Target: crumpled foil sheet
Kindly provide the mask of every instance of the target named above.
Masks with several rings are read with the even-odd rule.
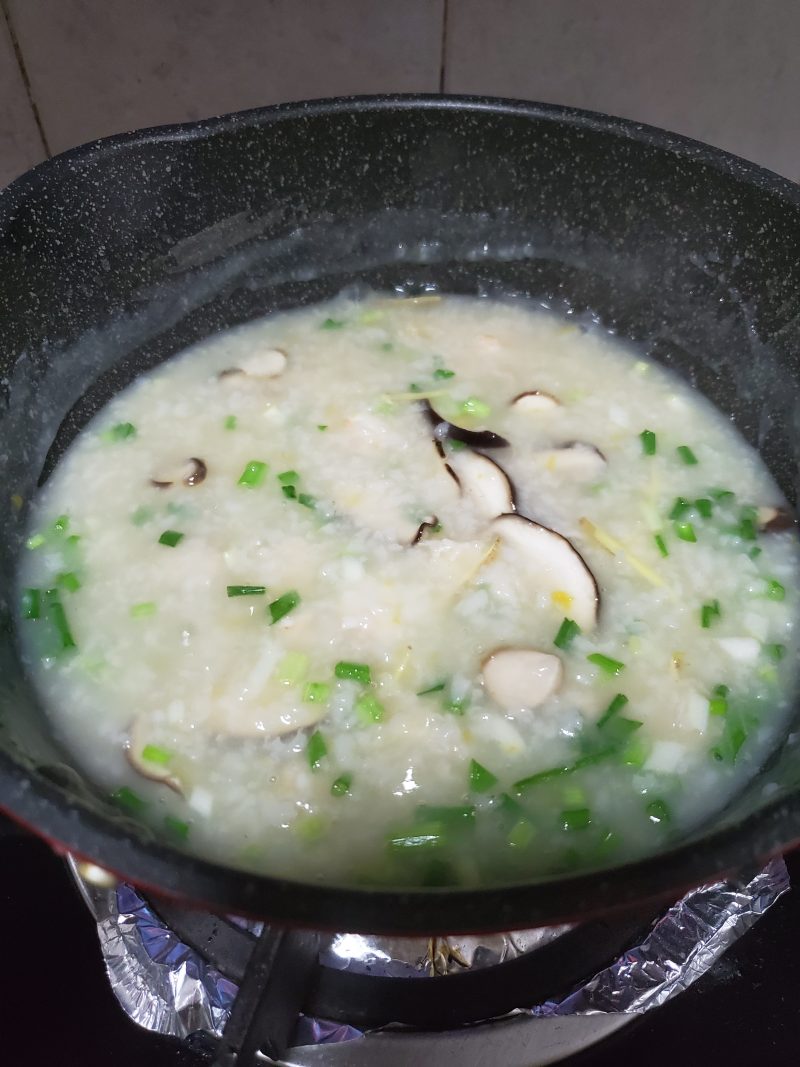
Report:
[[[563,1000],[532,1007],[529,1012],[537,1016],[642,1012],[661,1004],[694,983],[790,886],[784,860],[776,858],[747,883],[724,881],[693,890],[665,912],[642,941]],[[96,919],[100,941],[112,989],[127,1014],[142,1026],[165,1035],[184,1037],[201,1029],[221,1036],[239,988],[175,936],[131,885],[99,890],[85,883],[73,862],[72,871]],[[320,956],[327,966],[423,979],[429,970],[422,964],[426,942],[422,939],[395,939],[338,934],[330,940]],[[448,939],[474,966],[485,966],[518,956],[558,936],[567,927]],[[297,1036],[297,1044],[332,1043],[360,1037],[362,1032],[353,1027],[323,1020],[301,1018]],[[257,933],[261,924],[240,923]]]

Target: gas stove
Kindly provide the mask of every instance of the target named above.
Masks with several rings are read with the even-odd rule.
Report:
[[[656,977],[649,1000],[669,1002],[640,1014],[611,1011],[597,997],[615,995],[612,984],[585,984],[595,974],[608,974],[614,961],[639,964],[638,981],[653,969],[638,953],[664,924],[664,916],[642,913],[611,922],[475,938],[387,939],[270,931],[256,925],[153,905],[125,886],[111,891],[82,886],[100,917],[99,929],[71,884],[66,867],[37,842],[5,839],[0,844],[5,885],[1,912],[6,920],[0,997],[5,1018],[18,1021],[4,1036],[4,1061],[37,1067],[54,1060],[83,1067],[197,1067],[212,1063],[243,1063],[255,1044],[273,1054],[258,1063],[400,1067],[420,1063],[524,1067],[557,1062],[600,1064],[623,1055],[643,1055],[649,1064],[667,1063],[679,1052],[684,1062],[721,1061],[725,1048],[732,1064],[757,1063],[766,1051],[795,1050],[800,1028],[794,961],[800,948],[800,906],[793,891],[785,895],[689,991],[664,999],[665,971]],[[131,973],[130,944],[146,930],[145,962],[156,960],[175,998],[171,1006],[146,991],[144,979]],[[134,1026],[115,1002],[97,945],[98,928],[115,990],[139,1001],[133,1014],[163,1035]],[[693,906],[681,915],[681,926],[709,919]],[[210,1016],[196,998],[200,985],[210,992]],[[800,882],[800,863],[790,857],[789,868]],[[38,1021],[34,1028],[21,1025],[28,1016]],[[676,977],[681,962],[669,959]]]

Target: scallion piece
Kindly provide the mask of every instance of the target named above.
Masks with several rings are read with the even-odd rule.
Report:
[[[658,533],[654,535],[654,540],[659,552],[662,557],[668,557],[669,553],[666,543],[662,535]]]
[[[498,782],[498,778],[490,771],[476,760],[472,759],[469,766],[469,785],[472,791],[479,793],[484,793],[489,791]]]
[[[317,424],[317,428],[319,432],[324,432],[328,429],[328,425],[326,424]]]
[[[491,413],[491,408],[485,402],[474,396],[470,396],[459,405],[459,409],[460,413],[466,416],[481,419],[488,418]]]
[[[600,653],[592,653],[587,656],[587,660],[598,667],[606,674],[616,676],[624,669],[625,664],[613,658]]]
[[[132,524],[138,527],[142,526],[154,517],[154,509],[150,507],[142,505],[137,508],[131,515],[131,520]]]
[[[277,475],[277,480],[283,485],[295,485],[300,480],[298,472],[291,470],[287,470]]]
[[[696,543],[697,539],[693,525],[689,522],[679,521],[674,523],[675,532],[677,537],[685,542]]]
[[[21,600],[21,610],[22,618],[28,620],[38,620],[41,615],[41,590],[34,588],[28,588],[22,591]]]
[[[129,610],[129,613],[132,618],[142,618],[152,616],[157,613],[157,603],[150,601],[148,602],[142,602],[132,605]]]
[[[624,694],[618,693],[612,700],[596,724],[598,728],[602,729],[621,709],[627,705],[628,701],[628,697]]]
[[[565,617],[555,637],[553,642],[555,646],[563,650],[567,650],[574,638],[581,633],[581,628],[575,621]]]
[[[733,530],[734,535],[744,540],[754,541],[758,538],[757,521],[757,509],[750,507],[744,507],[740,513],[739,523]]]
[[[346,323],[342,320],[338,320],[328,316],[322,323],[320,328],[324,330],[335,330],[343,328]]]
[[[358,698],[355,704],[355,710],[357,715],[365,724],[369,725],[379,722],[384,718],[385,710],[383,706],[372,693],[367,693]]]
[[[566,765],[552,768],[538,772],[519,780],[513,784],[512,788],[515,793],[522,793],[531,787],[574,772],[576,768],[572,765]]]
[[[560,817],[563,829],[566,831],[582,830],[588,828],[592,822],[590,809],[586,808],[578,808],[576,809],[569,809],[562,811]]]
[[[170,547],[176,547],[183,539],[185,535],[181,532],[172,530],[165,530],[160,536],[157,543]]]
[[[714,695],[709,699],[708,706],[708,714],[721,717],[726,715],[728,711],[728,702],[725,696],[721,695]]]
[[[305,493],[299,493],[297,496],[297,500],[299,504],[310,509],[316,509],[316,500],[312,495]]]
[[[81,583],[75,572],[62,572],[56,576],[56,583],[62,588],[70,592],[75,592],[81,588]]]
[[[768,644],[763,646],[763,651],[768,658],[774,662],[780,662],[784,657],[786,653],[786,649],[785,645],[776,643],[777,644]]]
[[[783,585],[775,579],[768,579],[767,581],[766,594],[767,598],[774,601],[783,601],[785,598],[785,589]]]
[[[652,430],[644,429],[639,436],[642,444],[643,455],[650,456],[656,454],[657,444],[657,440],[656,435]]]
[[[62,651],[67,651],[77,647],[76,643],[70,629],[65,610],[60,600],[57,590],[53,589],[47,591],[45,595],[47,615],[57,633]]]
[[[226,587],[228,598],[265,595],[266,591],[266,587],[262,585],[230,585]]]
[[[446,680],[432,685],[432,686],[416,693],[417,697],[421,697],[441,692],[446,688]]]
[[[735,499],[735,492],[725,489],[717,488],[712,488],[708,490],[710,496],[719,503],[723,503]]]
[[[352,680],[366,685],[371,683],[371,671],[369,665],[346,661],[340,661],[336,663],[334,670],[335,678]]]
[[[708,629],[714,620],[721,617],[721,611],[719,601],[716,599],[702,605],[700,613],[701,621],[701,627]]]
[[[691,505],[689,501],[682,497],[677,497],[668,516],[670,520],[678,520],[684,517],[691,509]]]
[[[445,711],[451,714],[462,716],[464,715],[469,705],[469,699],[467,695],[463,697],[453,698],[444,701],[442,706]]]
[[[146,802],[127,786],[122,786],[111,795],[112,800],[127,811],[133,814],[137,814],[144,810],[147,806]]]
[[[225,417],[223,424],[225,429],[229,431],[235,430],[237,427],[237,416],[233,415],[229,415]]]
[[[35,550],[45,544],[46,540],[45,536],[41,533],[37,533],[28,538],[26,542],[26,547],[30,550]]]
[[[114,425],[107,433],[107,438],[112,441],[120,441],[129,439],[134,437],[138,434],[136,428],[131,422],[125,422]]]
[[[298,684],[306,677],[308,670],[309,658],[305,653],[293,651],[287,653],[276,669],[276,678],[284,685]]]
[[[434,379],[443,380],[449,379],[455,376],[455,372],[449,369],[444,368],[440,368],[435,370],[433,375]]]
[[[322,759],[327,755],[328,751],[327,745],[323,736],[319,731],[316,731],[309,737],[306,748],[306,753],[308,761],[312,771],[318,770]]]
[[[190,832],[190,827],[189,823],[168,815],[164,817],[164,825],[168,832],[174,837],[180,840],[186,840]]]
[[[747,554],[749,559],[754,560],[758,558],[762,553],[762,548],[758,546],[755,546],[749,550]]]
[[[694,504],[695,508],[703,519],[707,519],[712,517],[713,511],[713,505],[711,500],[707,498],[698,498]]]
[[[298,606],[301,601],[300,595],[297,591],[293,590],[288,592],[269,604],[267,609],[271,618],[270,626],[275,624],[287,615]]]
[[[168,765],[171,761],[174,754],[168,750],[156,745],[148,744],[142,750],[141,756],[144,761],[154,764],[164,766]]]
[[[671,813],[669,808],[663,800],[659,799],[654,799],[647,804],[645,809],[649,820],[656,825],[663,825],[668,824],[671,820]]]
[[[523,817],[522,819],[518,819],[510,829],[506,838],[506,842],[510,848],[527,848],[536,836],[536,829],[531,820]]]
[[[292,485],[282,485],[281,488],[282,494],[288,499],[297,499],[297,491],[296,486]]]
[[[675,449],[685,465],[697,465],[698,461],[694,453],[690,447],[685,445],[680,445]]]
[[[323,704],[327,702],[330,696],[331,688],[329,684],[322,682],[308,682],[305,687],[303,693],[303,701],[309,703],[318,703]]]
[[[350,793],[352,785],[352,774],[346,773],[336,778],[332,784],[330,792],[334,797],[341,797]]]
[[[249,488],[257,488],[262,484],[268,470],[268,466],[265,462],[258,460],[253,460],[248,462],[238,481],[238,485]]]

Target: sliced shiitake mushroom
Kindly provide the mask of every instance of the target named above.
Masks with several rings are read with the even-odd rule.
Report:
[[[285,352],[277,348],[270,348],[249,357],[237,366],[224,369],[218,375],[219,380],[230,380],[240,376],[244,376],[256,379],[267,379],[276,377],[283,373],[287,365],[288,360]]]
[[[775,506],[762,506],[757,509],[757,517],[758,527],[761,532],[768,533],[782,532],[790,529],[796,525],[797,521],[796,517],[788,508]]]
[[[179,481],[188,487],[193,487],[202,483],[206,478],[208,471],[207,465],[204,460],[198,457],[191,457],[173,471],[163,472],[164,476],[155,477],[150,479],[150,484],[157,488],[166,489]]]
[[[520,411],[529,412],[543,412],[561,406],[561,401],[551,394],[540,390],[529,390],[516,395],[510,402],[510,406]]]
[[[598,477],[606,467],[607,461],[603,453],[593,445],[576,441],[566,443],[560,447],[535,453],[536,460],[550,470],[577,480],[588,480]]]
[[[135,770],[144,777],[156,782],[162,783],[181,795],[184,794],[183,784],[168,764],[146,760],[143,754],[152,740],[153,733],[150,719],[145,715],[140,715],[134,721],[129,729],[128,738],[125,748],[125,754],[128,761]]]
[[[457,426],[439,414],[431,404],[429,400],[424,400],[424,407],[425,413],[434,430],[434,439],[440,443],[446,439],[455,440],[474,448],[490,449],[508,447],[510,443],[506,439],[490,430],[472,430]]]
[[[487,520],[502,514],[516,511],[516,502],[513,484],[504,469],[493,460],[479,452],[463,451],[454,453],[447,458],[447,466],[459,485],[463,497],[471,501],[478,513]]]
[[[521,515],[512,513],[499,516],[491,525],[491,529],[501,538],[501,542],[515,550],[526,575],[539,592],[551,593],[560,592],[571,598],[568,614],[585,632],[596,626],[600,602],[600,594],[594,575],[580,554],[566,537]]]
[[[427,534],[435,532],[439,526],[439,521],[436,515],[431,515],[421,522],[415,534],[410,543],[412,546],[418,544],[425,538]]]
[[[533,649],[517,648],[497,649],[482,664],[483,681],[490,696],[506,710],[511,711],[538,707],[559,689],[563,674],[563,668],[559,656]]]

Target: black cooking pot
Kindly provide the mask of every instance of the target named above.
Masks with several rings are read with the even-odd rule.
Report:
[[[800,438],[797,373],[800,348],[800,188],[726,153],[655,129],[571,109],[506,101],[439,97],[384,97],[285,105],[181,126],[123,135],[81,147],[43,164],[0,193],[0,459],[2,542],[0,546],[0,806],[60,848],[92,859],[134,882],[206,907],[319,928],[406,933],[532,927],[677,893],[686,886],[757,863],[800,838],[800,754],[794,732],[734,801],[677,848],[626,866],[493,889],[395,891],[305,884],[249,875],[184,854],[113,808],[56,744],[18,659],[10,597],[29,501],[59,455],[90,416],[136,375],[206,335],[268,312],[318,301],[356,284],[411,293],[435,289],[462,293],[529,294],[571,313],[587,312],[710,396],[759,450],[792,504],[796,502]]]

